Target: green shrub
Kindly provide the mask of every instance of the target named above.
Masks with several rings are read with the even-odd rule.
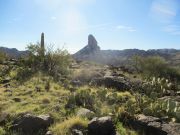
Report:
[[[2,52],[0,52],[0,64],[4,62],[7,58],[6,54]]]
[[[6,134],[5,130],[1,127],[0,128],[0,135],[5,135]]]
[[[39,71],[43,71],[52,76],[54,79],[59,80],[65,76],[67,76],[69,73],[69,66],[71,62],[71,58],[69,53],[65,50],[61,49],[63,50],[58,49],[54,51],[54,49],[50,47],[46,47],[49,49],[45,49],[44,52],[45,55],[42,55],[42,51],[39,43],[35,44],[29,44],[27,47],[28,52],[29,50],[29,55],[27,58],[21,59],[21,64],[20,64],[23,69],[30,69],[32,73],[32,74],[37,72]],[[21,76],[24,77],[24,72],[19,72],[23,75]]]
[[[95,95],[94,95],[90,92],[88,90],[84,89],[85,90],[80,90],[75,93],[71,94],[69,97],[68,101],[66,105],[67,108],[74,108],[76,106],[87,108],[92,110],[93,108],[94,110],[95,99]]]
[[[133,59],[134,63],[134,67],[137,71],[142,73],[144,75],[142,76],[149,77],[153,77],[151,76],[160,77],[162,78],[163,77],[171,79],[176,79],[180,80],[180,69],[176,68],[178,67],[173,67],[167,63],[167,62],[164,58],[157,56],[142,57],[138,56],[134,56]]]
[[[129,129],[124,128],[122,124],[123,123],[118,122],[116,125],[116,129],[119,134],[122,135],[138,135],[138,133],[136,133],[136,132]]]

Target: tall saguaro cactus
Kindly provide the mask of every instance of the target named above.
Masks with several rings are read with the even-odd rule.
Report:
[[[41,56],[44,56],[45,55],[45,51],[44,38],[44,33],[42,33],[41,36]]]

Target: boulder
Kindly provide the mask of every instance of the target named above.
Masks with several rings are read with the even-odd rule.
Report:
[[[122,78],[119,78],[111,76],[105,76],[107,77],[97,78],[93,79],[91,82],[92,85],[100,86],[104,86],[108,88],[114,88],[118,90],[130,90],[131,88],[130,82],[127,80],[121,77]]]
[[[21,102],[21,99],[17,97],[16,97],[12,99],[16,102]]]
[[[82,84],[83,83],[79,80],[72,80],[71,83],[72,86],[76,87],[80,87]]]
[[[77,115],[79,117],[81,117],[91,119],[95,116],[95,113],[94,112],[89,110],[90,109],[82,108],[78,110]]]
[[[180,135],[180,123],[170,123],[168,124],[162,124],[162,130],[168,133],[168,135]]]
[[[163,121],[164,120],[156,117],[148,116],[147,116],[140,114],[142,115],[138,115],[137,119],[126,119],[126,122],[124,124],[138,131],[141,131],[147,135],[179,135],[180,133],[180,123],[167,123]]]
[[[12,93],[13,91],[9,89],[4,90],[5,93]]]
[[[54,134],[50,131],[47,131],[45,135],[52,135]]]
[[[48,127],[53,123],[53,119],[49,115],[45,115],[35,116],[31,114],[25,114],[25,115],[18,117],[20,118],[15,119],[12,125],[14,125],[10,128],[13,130],[20,131],[22,131],[22,133],[28,135],[32,135],[34,133],[38,133],[39,131],[43,132],[43,131],[45,132]]]
[[[8,113],[2,112],[0,115],[0,125],[4,125],[7,120],[8,119],[10,115]]]
[[[2,84],[6,84],[10,82],[12,80],[9,78],[5,78],[7,79],[2,79],[1,82]]]
[[[115,127],[111,118],[112,117],[107,116],[106,117],[96,118],[93,119],[89,122],[88,127],[88,135],[116,135],[116,132]]]
[[[75,129],[72,130],[72,135],[83,135],[83,132],[79,130]]]

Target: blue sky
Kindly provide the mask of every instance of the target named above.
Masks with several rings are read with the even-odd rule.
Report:
[[[4,46],[12,48],[16,48],[23,51],[29,42],[35,43],[40,40],[41,31],[45,33],[46,44],[53,44],[57,48],[61,48],[63,47],[67,49],[72,53],[77,51],[87,44],[87,38],[88,34],[93,34],[96,38],[101,49],[124,49],[135,48],[142,49],[173,48],[180,49],[180,0],[0,0],[0,46]]]

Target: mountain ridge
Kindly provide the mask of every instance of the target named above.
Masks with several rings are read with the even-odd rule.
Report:
[[[96,39],[95,38],[93,35],[89,35],[88,37],[88,43],[88,45],[87,45],[76,53],[72,55],[76,60],[81,61],[87,60],[90,61],[98,62],[98,63],[114,65],[125,64],[135,55],[144,56],[142,57],[153,56],[159,56],[164,58],[169,61],[174,60],[172,59],[176,58],[176,63],[179,64],[180,64],[180,49],[166,49],[168,48],[160,49],[151,49],[147,50],[135,49],[114,50],[108,49],[110,50],[101,50],[97,43]],[[93,46],[94,50],[90,49],[88,49],[92,47],[90,46]],[[89,37],[90,36],[94,37],[91,39]],[[95,43],[93,44],[89,44],[90,43]],[[91,41],[89,41],[89,40],[93,40]],[[175,57],[178,56],[177,58]],[[94,42],[95,40],[96,42]]]
[[[0,45],[0,52],[5,53],[8,57],[13,58],[18,58],[23,57],[28,55],[28,51],[19,51],[19,50],[15,48],[1,47]]]

